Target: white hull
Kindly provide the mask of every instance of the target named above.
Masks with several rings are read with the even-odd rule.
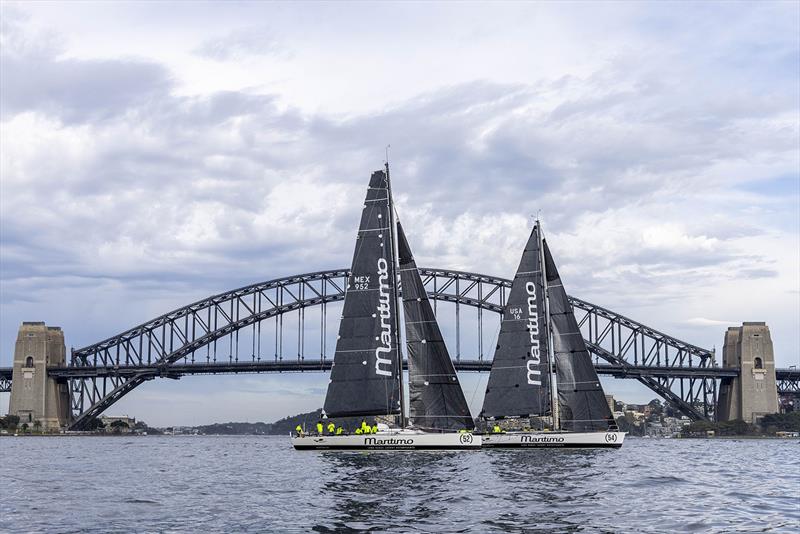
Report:
[[[588,432],[584,433],[574,432],[525,432],[521,431],[482,435],[482,448],[618,448],[622,446],[625,436],[625,432]]]
[[[295,449],[300,450],[324,449],[333,450],[404,450],[427,449],[481,449],[482,437],[471,433],[436,433],[405,429],[381,431],[373,434],[359,435],[352,434],[346,435],[328,435],[292,436],[291,441]]]

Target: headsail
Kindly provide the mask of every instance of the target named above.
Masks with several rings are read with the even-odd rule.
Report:
[[[350,274],[348,278],[342,316],[324,409],[329,417],[364,415],[396,414],[401,412],[399,337],[395,327],[397,310],[395,285],[396,281],[394,254],[390,230],[392,217],[387,175],[384,171],[377,171],[372,174],[363,210]]]
[[[532,230],[514,279],[501,322],[500,331],[492,365],[481,415],[486,417],[545,415],[549,407],[548,338],[545,303],[544,284],[539,243],[539,227],[537,223]]]
[[[551,322],[553,332],[553,346],[556,364],[557,386],[560,408],[561,429],[579,432],[606,431],[614,420],[605,398],[604,392],[594,367],[556,267],[546,242],[544,240],[544,251]]]
[[[407,349],[409,364],[409,390],[410,418],[415,426],[442,430],[473,429],[474,425],[465,397],[445,344],[402,227],[398,222],[397,227],[399,254],[399,263],[404,310]]]

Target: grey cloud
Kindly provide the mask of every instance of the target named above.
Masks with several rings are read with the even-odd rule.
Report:
[[[223,61],[251,56],[276,55],[284,57],[288,56],[288,50],[280,44],[270,29],[263,27],[252,27],[232,31],[223,36],[212,38],[207,40],[193,51],[199,56],[218,61]]]
[[[778,276],[778,271],[771,269],[765,269],[743,269],[739,271],[739,275],[745,278],[751,279],[760,278],[773,278]]]
[[[541,104],[560,90],[588,94],[603,81],[572,78],[531,86],[477,82],[445,88],[370,114],[341,119],[279,107],[275,96],[232,91],[199,97],[176,96],[170,92],[169,74],[157,64],[132,61],[78,61],[42,57],[29,62],[2,59],[17,75],[3,89],[3,120],[29,109],[71,125],[80,121],[88,127],[91,147],[86,158],[49,171],[34,163],[4,185],[2,202],[3,302],[6,306],[33,296],[40,303],[66,293],[85,310],[114,308],[111,296],[129,299],[132,310],[122,317],[93,316],[94,323],[70,325],[91,343],[91,332],[112,332],[192,300],[250,282],[296,273],[348,265],[364,184],[370,172],[381,165],[384,146],[390,142],[397,194],[409,208],[426,208],[431,216],[411,223],[416,252],[440,259],[443,254],[475,271],[506,263],[497,258],[481,258],[472,239],[425,245],[429,223],[448,237],[458,217],[468,214],[475,225],[485,217],[516,214],[522,220],[542,207],[553,232],[584,232],[577,214],[632,209],[668,197],[693,198],[705,187],[691,181],[715,161],[737,158],[745,151],[775,151],[790,143],[768,129],[728,136],[735,124],[721,111],[708,120],[690,120],[696,110],[648,78],[628,90],[597,97],[575,97],[559,107]],[[662,280],[677,271],[682,285],[701,287],[714,277],[706,269],[738,270],[744,263],[740,252],[730,249],[693,252],[645,249],[633,242],[630,248],[611,257],[561,254],[557,262],[574,270],[570,292],[613,306],[635,295],[639,306],[674,299],[682,290]],[[316,213],[309,194],[330,185],[326,193],[348,192],[341,204],[332,202]],[[695,232],[724,241],[738,236],[723,218]],[[742,271],[750,277],[770,274],[761,258],[750,258]],[[282,187],[304,183],[305,191],[272,198]],[[4,321],[4,347],[19,316]],[[46,146],[48,157],[60,158],[59,145]],[[131,293],[113,293],[115,283],[130,289]],[[672,215],[653,212],[655,221]]]
[[[164,94],[171,87],[168,72],[162,66],[149,62],[112,60],[104,61],[91,61],[67,59],[60,60],[23,58],[3,56],[0,83],[0,100],[4,118],[26,111],[40,111],[57,117],[66,123],[106,120],[124,113],[134,106],[141,105]]]

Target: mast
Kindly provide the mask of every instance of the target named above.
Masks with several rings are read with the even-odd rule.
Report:
[[[392,253],[392,270],[393,274],[392,293],[393,302],[397,305],[393,320],[397,350],[397,367],[400,389],[399,393],[400,405],[400,424],[401,428],[406,428],[406,418],[405,397],[403,383],[403,358],[400,343],[400,327],[399,314],[402,307],[400,300],[398,288],[398,280],[399,268],[397,247],[395,214],[391,186],[388,155],[388,148],[387,146],[385,167],[387,187],[387,201],[389,214],[390,238],[390,249]]]
[[[549,293],[543,242],[543,238],[540,221],[537,219],[535,224],[539,227],[538,235],[541,265],[545,295],[544,301],[545,305],[545,311],[546,325],[548,336],[548,361],[549,379],[551,403],[551,413],[553,421],[553,430],[560,430],[560,419],[555,356],[553,347],[554,341],[550,314]]]

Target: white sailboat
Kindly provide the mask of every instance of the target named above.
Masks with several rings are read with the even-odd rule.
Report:
[[[540,448],[544,447],[577,448],[620,448],[624,441],[625,433],[618,430],[548,247],[537,219],[524,251],[503,314],[498,340],[481,415],[491,430],[482,436],[482,448]],[[500,430],[504,418],[512,423],[513,430]]]
[[[474,424],[454,368],[444,343],[402,227],[395,220],[388,166],[372,174],[363,210],[351,271],[349,275],[330,381],[323,410],[327,418],[380,416],[387,419],[399,416],[399,425],[395,428],[380,423],[377,432],[365,434],[337,434],[295,435],[290,439],[295,449],[376,450],[421,449],[476,449],[481,447],[481,436],[473,433]],[[407,415],[403,394],[403,361],[399,345],[398,272],[402,281],[409,368],[409,411]]]

